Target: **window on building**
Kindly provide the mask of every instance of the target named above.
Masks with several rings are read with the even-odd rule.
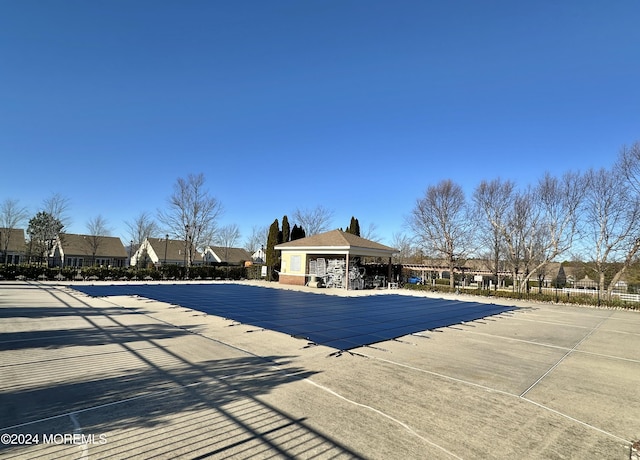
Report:
[[[291,263],[291,272],[297,273],[301,271],[301,256],[299,255],[292,255],[290,259]]]

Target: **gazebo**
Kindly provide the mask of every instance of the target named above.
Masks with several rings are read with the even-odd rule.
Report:
[[[364,289],[364,267],[358,263],[365,257],[382,258],[388,261],[389,268],[387,280],[391,279],[391,259],[393,254],[399,252],[395,249],[341,230],[334,230],[327,232],[277,245],[275,249],[281,252],[281,268],[279,279],[280,284],[301,285],[309,284],[317,286],[321,284],[328,286],[349,289]],[[379,284],[385,284],[383,279]]]

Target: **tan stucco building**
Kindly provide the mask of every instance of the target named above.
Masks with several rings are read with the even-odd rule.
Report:
[[[275,246],[276,251],[281,251],[281,268],[279,279],[280,284],[304,285],[310,281],[321,280],[325,285],[349,289],[355,289],[362,288],[360,277],[362,270],[357,263],[364,257],[380,258],[389,264],[389,279],[391,268],[391,257],[398,250],[373,241],[339,230],[334,230],[328,232],[292,241]]]

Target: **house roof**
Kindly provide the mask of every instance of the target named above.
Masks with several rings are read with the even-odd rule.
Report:
[[[7,231],[9,236],[7,251],[10,252],[24,252],[26,243],[25,237],[25,233],[24,229],[14,229],[0,228],[0,250],[3,252]]]
[[[92,243],[91,239],[95,237],[90,235],[74,234],[70,234],[62,233],[60,237],[61,246],[65,256],[91,256],[93,251]],[[105,236],[99,236],[100,239],[95,257],[127,258],[128,255],[119,237]]]
[[[232,264],[237,264],[242,262],[251,260],[251,254],[246,250],[241,248],[237,248],[213,246],[207,247],[207,251],[211,251],[217,258],[220,262],[224,262]]]
[[[159,261],[165,261],[165,248],[166,250],[166,260],[177,261],[182,261],[185,257],[185,249],[186,245],[184,240],[174,240],[162,238],[147,237],[148,244],[149,244],[155,253]]]
[[[578,287],[593,287],[597,286],[597,282],[591,279],[589,276],[585,275],[584,278],[580,279],[581,280],[576,281],[575,286]]]
[[[322,253],[347,253],[355,255],[370,256],[388,256],[399,251],[388,246],[339,230],[331,231],[292,241],[275,246],[275,250],[298,250],[307,252]]]

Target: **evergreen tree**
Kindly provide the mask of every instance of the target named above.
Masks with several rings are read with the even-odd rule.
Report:
[[[358,220],[354,217],[352,216],[349,226],[347,228],[346,232],[349,233],[353,234],[357,236],[361,236],[360,233],[360,228]]]
[[[291,228],[288,219],[287,215],[284,215],[282,221],[282,242],[285,243],[290,241]]]
[[[51,214],[43,211],[36,214],[29,222],[27,232],[30,239],[30,246],[31,250],[38,254],[40,263],[49,255],[55,243],[55,240],[62,231],[64,227],[63,223]]]
[[[274,248],[278,243],[279,235],[280,232],[278,219],[275,219],[271,225],[269,231],[267,239],[267,244],[265,258],[266,256],[266,264],[268,267],[268,278],[271,282],[271,273],[272,269],[276,266],[278,260],[276,252]]]
[[[291,241],[292,241],[303,238],[306,236],[304,229],[300,226],[294,225],[294,226],[291,232]]]

